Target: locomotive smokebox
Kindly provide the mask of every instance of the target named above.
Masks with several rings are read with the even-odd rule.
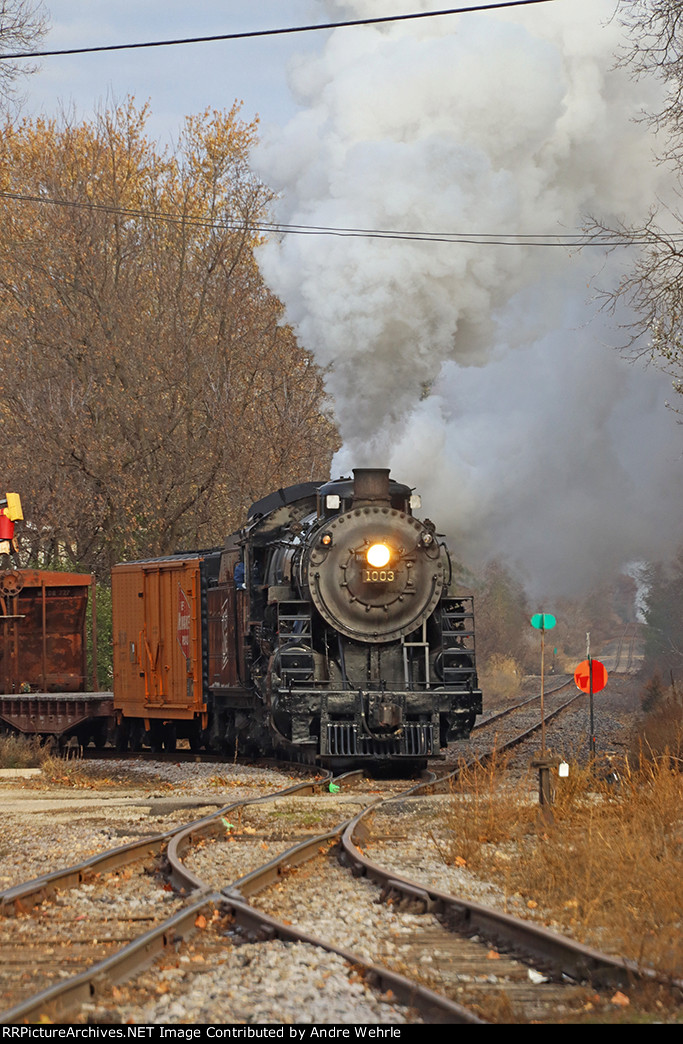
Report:
[[[389,469],[354,469],[354,480],[353,507],[369,504],[390,503],[389,482]]]

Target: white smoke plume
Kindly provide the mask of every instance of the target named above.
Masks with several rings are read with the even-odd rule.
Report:
[[[394,477],[420,489],[424,506],[460,558],[472,567],[495,555],[517,564],[535,594],[572,594],[636,558],[657,558],[672,552],[682,535],[681,430],[663,404],[671,386],[660,373],[629,364],[611,347],[624,338],[615,321],[599,314],[595,288],[615,282],[614,266],[630,260],[559,247],[424,242],[349,237],[288,235],[263,247],[258,259],[267,282],[283,301],[301,342],[327,370],[327,384],[344,444],[333,464],[333,476],[360,466],[390,466]],[[589,215],[637,221],[663,186],[648,130],[633,118],[657,101],[613,64],[622,39],[612,0],[563,0],[524,8],[332,31],[316,56],[302,58],[291,70],[290,83],[302,111],[285,128],[267,134],[259,153],[260,173],[280,197],[275,216],[282,223],[344,228],[540,236],[578,232]],[[429,0],[342,0],[325,4],[330,20],[433,9]]]

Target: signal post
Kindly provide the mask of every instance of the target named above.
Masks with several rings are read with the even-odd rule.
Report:
[[[590,658],[590,633],[587,633],[587,659],[578,665],[574,674],[575,683],[579,689],[589,695],[590,737],[590,756],[595,757],[595,740],[593,695],[603,689],[607,683],[608,673],[601,661]]]
[[[540,696],[541,718],[541,752],[531,761],[531,767],[539,770],[539,802],[545,815],[551,815],[549,806],[552,804],[553,794],[551,779],[551,769],[557,769],[560,763],[559,757],[546,750],[544,700],[544,687],[545,631],[554,628],[556,624],[556,619],[553,615],[546,613],[538,613],[533,615],[530,621],[533,627],[541,632],[541,691]]]

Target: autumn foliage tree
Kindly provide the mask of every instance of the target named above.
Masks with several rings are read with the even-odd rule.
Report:
[[[261,494],[294,481],[327,476],[336,434],[325,414],[322,378],[289,329],[281,325],[281,305],[263,284],[253,254],[270,195],[249,169],[249,152],[256,138],[256,124],[242,122],[237,105],[228,113],[209,112],[188,119],[176,150],[160,153],[145,132],[147,112],[130,101],[85,123],[41,121],[5,124],[0,141],[0,414],[6,450],[4,484],[22,493],[34,558],[46,563],[60,560],[105,574],[115,560],[168,553],[180,547],[212,547],[243,520],[246,507]]]
[[[478,660],[483,666],[495,658],[501,661],[505,660],[516,665],[520,673],[532,669],[534,664],[529,622],[531,614],[525,591],[521,583],[499,559],[487,563],[481,579],[476,601],[477,645]]]

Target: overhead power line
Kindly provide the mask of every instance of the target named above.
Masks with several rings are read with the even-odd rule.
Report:
[[[542,3],[557,2],[557,0],[501,0],[492,3],[391,16],[377,17],[272,29],[256,30],[207,36],[170,39],[132,43],[0,54],[0,60],[60,56],[194,44],[259,38],[360,26],[366,26],[494,10],[498,9],[529,6]]]
[[[610,247],[642,245],[662,241],[653,236],[602,231],[591,233],[468,233],[441,231],[435,232],[388,229],[303,225],[261,221],[246,222],[239,220],[210,221],[181,215],[127,208],[111,204],[62,199],[44,196],[0,191],[0,200],[47,205],[112,214],[130,219],[162,222],[207,230],[252,232],[263,234],[341,237],[488,246],[556,247],[575,249],[587,247]],[[674,241],[680,238],[674,235],[669,238]]]

